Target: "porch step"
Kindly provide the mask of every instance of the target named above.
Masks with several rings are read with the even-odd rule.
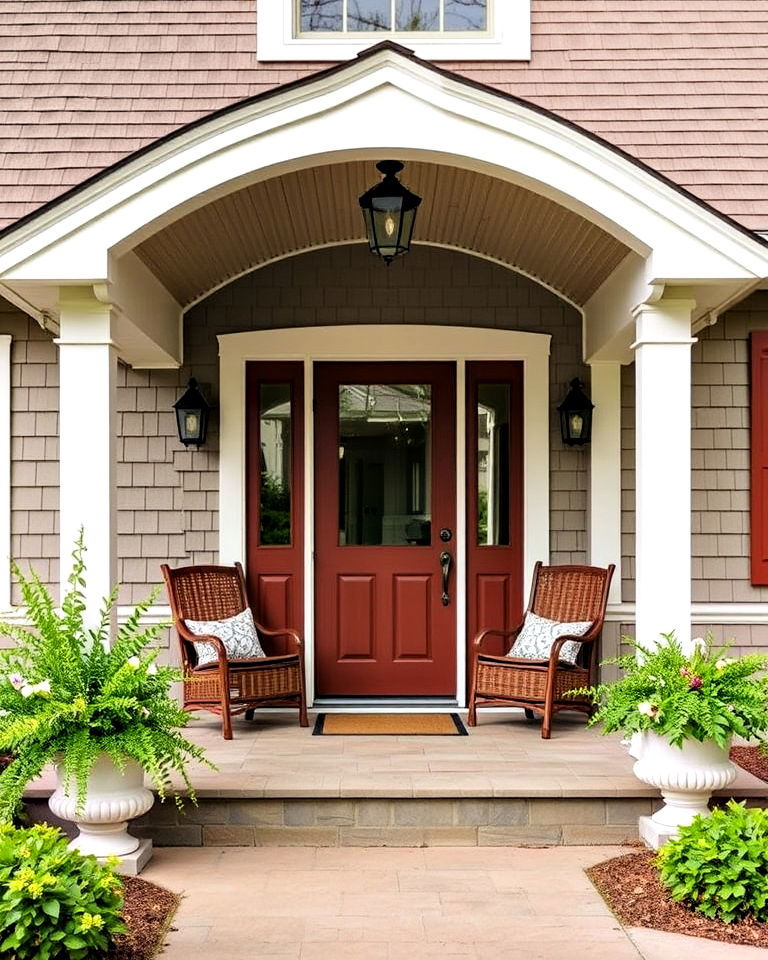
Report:
[[[156,845],[315,846],[532,846],[635,843],[638,838],[638,817],[652,813],[658,804],[650,798],[440,798],[364,798],[204,799],[181,815],[172,804],[157,805],[131,829],[136,835],[151,838]]]

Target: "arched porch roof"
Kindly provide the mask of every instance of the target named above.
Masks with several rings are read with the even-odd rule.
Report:
[[[306,249],[361,238],[355,197],[371,182],[372,161],[393,155],[407,162],[408,184],[428,197],[418,220],[419,240],[470,251],[527,273],[584,309],[589,324],[592,303],[598,318],[587,352],[595,354],[631,324],[631,309],[665,286],[683,288],[698,301],[700,315],[738,297],[768,275],[768,248],[761,240],[608,144],[539,108],[419,60],[401,47],[385,42],[355,60],[219,112],[147,148],[0,236],[0,291],[49,323],[55,323],[61,286],[93,287],[99,301],[113,304],[125,329],[123,357],[133,364],[170,365],[180,362],[180,316],[184,306],[227,280],[265,262]]]

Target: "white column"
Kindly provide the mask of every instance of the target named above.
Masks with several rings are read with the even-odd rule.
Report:
[[[0,611],[9,611],[11,606],[11,580],[9,566],[11,551],[11,424],[10,409],[11,397],[10,393],[11,375],[11,335],[2,334],[0,338]]]
[[[690,640],[691,596],[691,347],[695,340],[691,338],[691,316],[694,300],[661,300],[635,309],[636,339],[634,346],[636,357],[636,638],[646,644],[656,643],[660,633],[674,631],[680,641]]]
[[[71,566],[71,552],[79,529],[83,527],[86,546],[86,621],[93,626],[97,621],[104,597],[109,594],[117,578],[116,512],[116,391],[117,349],[112,339],[113,317],[110,307],[97,301],[90,288],[61,288],[59,353],[60,369],[60,546],[62,595]]]
[[[612,563],[616,566],[610,589],[609,603],[621,603],[621,364],[612,362],[591,362],[591,398],[595,407],[592,426],[592,437],[590,447],[590,483],[589,508],[590,564],[605,567]]]

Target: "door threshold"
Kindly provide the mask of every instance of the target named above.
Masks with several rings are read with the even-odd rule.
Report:
[[[424,697],[321,697],[314,700],[312,709],[318,711],[331,711],[339,713],[357,713],[362,712],[385,713],[432,713],[453,712],[460,708],[455,698]]]

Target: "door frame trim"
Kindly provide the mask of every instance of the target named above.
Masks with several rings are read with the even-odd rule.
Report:
[[[457,500],[456,535],[457,637],[457,700],[464,706],[466,626],[466,491],[465,368],[466,360],[518,360],[524,363],[523,407],[524,439],[523,489],[524,539],[523,550],[524,596],[537,558],[548,562],[550,531],[549,502],[549,362],[551,334],[474,327],[403,324],[364,324],[249,331],[218,336],[220,361],[219,556],[221,563],[246,560],[246,403],[245,374],[247,361],[304,361],[305,449],[304,527],[305,531],[304,626],[309,704],[314,701],[314,469],[313,364],[317,361],[403,362],[452,360],[457,364],[456,454]]]

